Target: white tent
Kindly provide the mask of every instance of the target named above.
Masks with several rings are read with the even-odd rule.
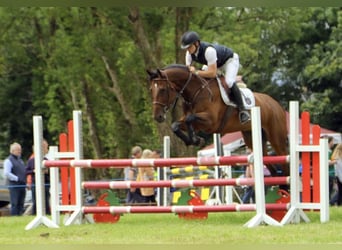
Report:
[[[244,140],[240,131],[237,132],[229,133],[228,133],[221,137],[221,142],[223,146],[223,152],[225,152],[225,155],[228,155],[227,152],[232,152],[241,147],[245,145]],[[328,129],[324,128],[321,127],[321,136],[331,136],[334,138],[334,142],[335,144],[340,143],[342,142],[342,134]],[[197,152],[198,157],[213,156],[215,155],[214,146],[213,144],[208,146]],[[287,117],[287,124],[289,127],[289,115],[287,111],[286,115]],[[301,119],[299,119],[299,130],[301,130]],[[310,128],[311,130],[314,125],[315,124],[310,124]],[[300,136],[300,143],[301,141],[301,134]]]

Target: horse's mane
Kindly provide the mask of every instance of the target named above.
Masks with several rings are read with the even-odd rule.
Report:
[[[162,70],[172,69],[176,68],[184,70],[189,71],[188,67],[186,65],[180,64],[172,64],[170,65],[169,65],[163,68]]]

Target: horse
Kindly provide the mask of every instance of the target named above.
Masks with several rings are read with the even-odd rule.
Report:
[[[174,133],[187,145],[203,145],[203,137],[198,134],[202,133],[209,134],[217,133],[224,134],[239,131],[241,131],[246,145],[252,150],[251,121],[241,125],[238,116],[238,111],[236,105],[226,105],[222,99],[217,78],[205,79],[197,75],[190,72],[187,66],[179,64],[173,64],[161,69],[151,70],[147,70],[149,78],[152,101],[153,106],[152,109],[154,119],[159,123],[164,122],[166,118],[166,114],[170,108],[174,109],[178,100],[182,97],[183,103],[183,116],[178,120],[173,122],[171,126]],[[267,155],[267,141],[269,141],[276,155],[288,155],[287,136],[286,113],[282,106],[268,94],[253,92],[255,100],[255,105],[260,107],[262,134],[262,142],[264,155]],[[280,166],[282,174],[280,175],[289,176],[289,167],[284,165]],[[268,166],[273,176],[278,175],[275,166]],[[221,81],[224,81],[224,77],[220,76]]]

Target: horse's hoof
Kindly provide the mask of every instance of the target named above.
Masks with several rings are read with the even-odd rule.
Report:
[[[193,144],[201,148],[205,146],[206,143],[204,138],[200,137],[198,138],[197,138],[196,142]]]
[[[206,142],[204,138],[201,138],[200,142],[201,140],[200,145],[201,148],[205,146],[206,144]]]

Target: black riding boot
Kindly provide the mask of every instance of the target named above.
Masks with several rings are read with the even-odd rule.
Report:
[[[240,123],[243,124],[249,121],[250,120],[250,116],[249,113],[245,110],[243,102],[241,95],[241,92],[235,82],[231,88],[231,92],[233,96],[234,100],[237,105],[238,106]]]

